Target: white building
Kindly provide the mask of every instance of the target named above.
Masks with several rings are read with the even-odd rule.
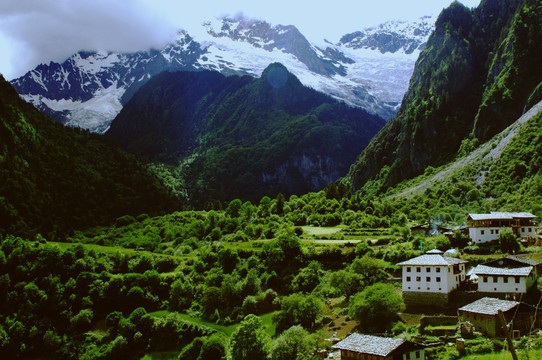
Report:
[[[537,283],[537,272],[536,267],[539,263],[535,261],[515,256],[507,256],[507,257],[479,265],[474,269],[474,273],[478,278],[478,292],[510,295],[512,296],[527,293],[532,286]]]
[[[467,222],[469,230],[469,238],[475,243],[482,243],[497,240],[501,230],[506,227],[510,227],[518,237],[527,238],[536,236],[536,225],[533,220],[537,217],[533,214],[525,212],[518,213],[512,212],[492,212],[489,214],[469,214],[467,218]]]
[[[438,303],[442,304],[447,302],[449,293],[454,289],[458,288],[461,283],[466,280],[466,265],[467,261],[456,258],[443,256],[441,251],[437,250],[432,250],[423,255],[417,257],[397,264],[402,267],[402,290],[405,303],[410,304]]]

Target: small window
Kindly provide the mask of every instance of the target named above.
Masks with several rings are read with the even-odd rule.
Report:
[[[525,228],[521,228],[521,232],[525,232]]]
[[[426,272],[431,272],[431,268],[429,267],[427,267],[426,270]]]
[[[498,281],[498,277],[497,276],[493,276],[493,283],[497,283]]]
[[[409,289],[411,289],[410,285],[408,288]]]
[[[421,268],[419,267],[417,267],[416,270],[416,272],[421,272]]]
[[[494,234],[494,230],[492,228],[490,231],[490,234]]]
[[[528,228],[528,232],[531,232],[533,230],[530,228]]]
[[[507,276],[503,276],[503,283],[508,283],[508,277]]]
[[[488,282],[488,277],[487,276],[483,276],[483,282],[486,283]]]
[[[406,267],[406,271],[409,272],[411,272],[411,268],[410,267]]]
[[[420,351],[416,351],[415,353],[415,357],[418,358],[420,357]]]
[[[419,277],[416,277],[416,281],[419,281],[417,282],[421,281],[421,277],[417,276]]]
[[[496,232],[496,234],[499,234],[499,229],[497,229]]]
[[[436,277],[436,282],[441,282],[441,278],[440,277]]]
[[[520,283],[520,278],[518,277],[516,277],[515,280],[516,283]]]
[[[438,266],[436,269],[437,274],[438,272],[439,274],[441,270]]]
[[[485,233],[485,230],[481,230],[480,233],[482,235],[486,234]]]
[[[406,279],[407,282],[410,282],[411,281],[411,277],[409,276],[407,276]]]
[[[430,277],[426,277],[426,281],[429,282],[431,281],[431,278]]]

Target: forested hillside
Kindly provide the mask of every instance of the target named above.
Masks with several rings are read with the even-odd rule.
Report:
[[[349,175],[355,189],[361,188],[371,178],[371,191],[380,191],[423,172],[427,166],[439,166],[453,159],[462,145],[472,147],[487,140],[517,119],[525,109],[540,100],[540,84],[542,80],[542,69],[539,65],[542,58],[540,46],[542,35],[538,20],[542,15],[542,4],[537,0],[513,1],[482,1],[478,8],[471,10],[456,2],[442,12],[437,21],[435,31],[430,37],[426,47],[418,59],[410,85],[399,112],[374,139],[351,168]]]
[[[49,118],[21,99],[9,83],[0,77],[0,233],[29,234],[41,233],[51,238],[64,235],[71,230],[84,228],[98,224],[106,224],[125,214],[158,213],[174,209],[175,201],[152,175],[135,158],[99,136],[88,132],[65,127]]]
[[[234,76],[226,77],[214,71],[163,73],[150,80],[126,105],[105,134],[127,150],[150,159],[180,165],[189,198],[195,205],[214,200],[227,201],[236,198],[256,200],[266,195],[273,196],[281,192],[285,195],[317,191],[344,175],[355,158],[384,124],[382,119],[361,109],[353,108],[306,87],[281,64],[271,64],[258,79]]]

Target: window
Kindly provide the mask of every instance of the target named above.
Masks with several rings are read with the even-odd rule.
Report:
[[[421,281],[421,277],[417,276],[419,277],[416,277],[416,281],[419,281],[417,282]]]
[[[419,267],[417,267],[416,270],[416,272],[421,272],[421,268]]]
[[[488,282],[488,277],[487,276],[483,276],[483,282],[486,283]]]
[[[516,277],[515,280],[516,283],[520,283],[520,278],[518,277]]]
[[[494,234],[494,230],[492,228],[490,231],[490,234]]]
[[[406,279],[407,282],[410,282],[411,281],[411,277],[409,276],[407,276]]]
[[[497,276],[493,276],[493,283],[497,283],[498,281],[498,277]]]
[[[482,235],[486,234],[485,233],[485,230],[481,230],[480,233]]]
[[[532,231],[531,228],[528,228],[528,232],[531,232]]]
[[[409,272],[411,272],[411,268],[410,267],[406,267],[406,271]]]
[[[431,281],[431,278],[430,277],[426,277],[426,281],[429,282]]]
[[[508,277],[504,276],[503,277],[503,281],[504,283],[508,283]]]
[[[437,267],[436,270],[437,273],[440,273],[441,269]]]
[[[426,270],[426,272],[431,272],[431,268],[429,267],[427,267]]]
[[[441,278],[440,277],[436,277],[436,282],[441,282]]]
[[[499,229],[497,229],[496,232],[496,234],[499,234]]]
[[[415,357],[418,358],[420,357],[420,351],[416,351],[415,353]]]

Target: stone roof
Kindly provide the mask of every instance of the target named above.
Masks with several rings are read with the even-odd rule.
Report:
[[[497,315],[499,310],[505,312],[511,309],[520,304],[519,302],[498,299],[496,298],[485,297],[474,302],[464,306],[458,309],[460,311],[489,315]]]
[[[469,217],[473,220],[510,220],[519,218],[530,219],[536,218],[536,216],[530,213],[526,212],[492,212],[489,214],[469,214]]]
[[[514,268],[503,268],[483,265],[479,265],[474,269],[474,274],[478,275],[485,275],[518,276],[529,276],[529,275],[533,269],[533,266]]]
[[[354,333],[338,343],[332,346],[333,348],[337,349],[353,351],[355,352],[386,357],[393,351],[406,342],[405,340],[358,334],[359,333]]]
[[[447,266],[464,263],[467,263],[467,261],[461,259],[450,257],[443,256],[439,254],[426,254],[419,256],[403,262],[396,264],[402,266],[408,265],[413,266]]]

